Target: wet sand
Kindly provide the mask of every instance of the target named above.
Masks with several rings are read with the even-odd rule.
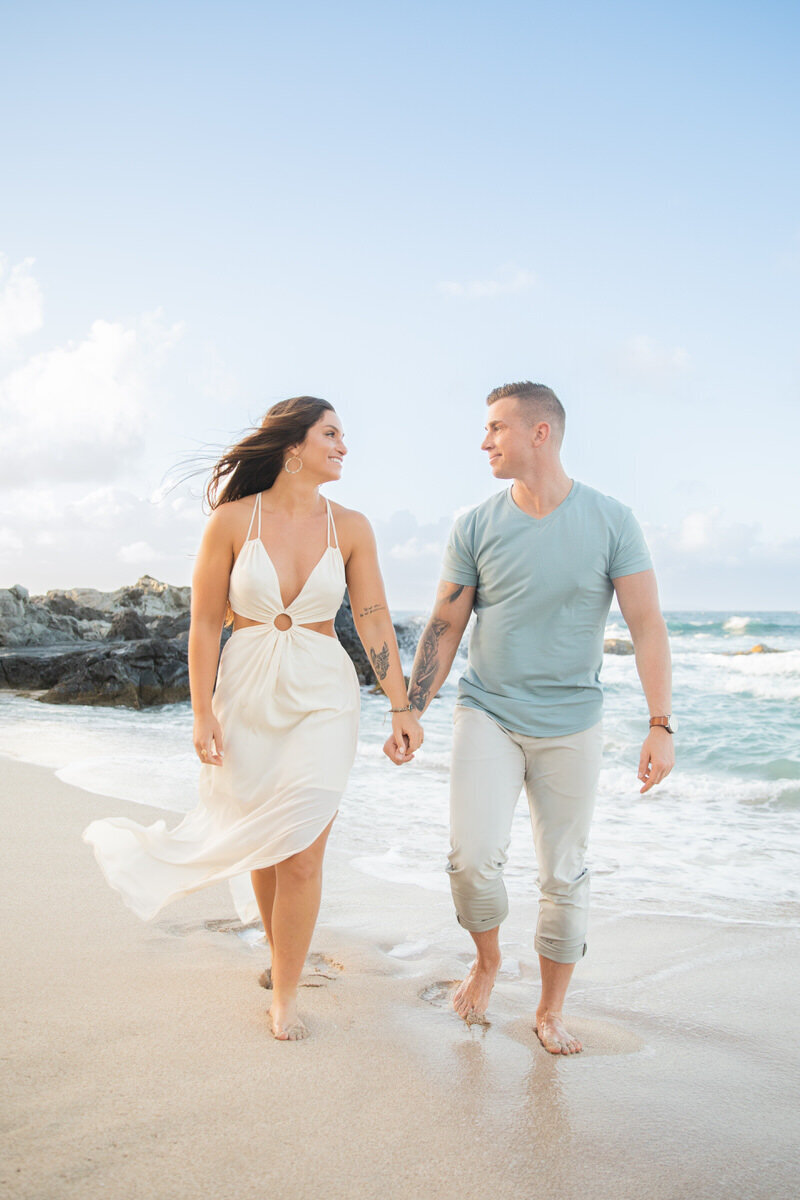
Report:
[[[80,834],[88,821],[107,814],[154,820],[163,812],[90,794],[62,783],[47,769],[1,759],[0,820],[6,917],[1,994],[7,1024],[3,1092],[4,1150],[0,1189],[19,1200],[225,1198],[445,1200],[533,1196],[540,1200],[784,1199],[796,1195],[798,1078],[798,934],[795,929],[664,916],[594,914],[589,955],[576,969],[569,1024],[587,1045],[583,1055],[557,1060],[542,1050],[531,1027],[538,973],[529,935],[532,913],[519,904],[502,931],[507,966],[493,997],[489,1028],[467,1027],[448,1009],[449,988],[470,962],[468,941],[453,919],[448,896],[371,878],[354,870],[335,846],[328,857],[323,906],[301,1004],[313,1038],[301,1044],[276,1043],[267,1031],[268,994],[256,983],[267,956],[237,924],[224,886],[190,896],[143,925],[108,888]]]

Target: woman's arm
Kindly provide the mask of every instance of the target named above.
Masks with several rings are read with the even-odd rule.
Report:
[[[223,505],[212,513],[203,536],[193,572],[188,657],[190,689],[194,721],[193,741],[199,758],[206,764],[222,765],[222,731],[212,711],[212,699],[218,666],[220,638],[226,610],[230,575],[233,563],[233,545],[230,506]]]
[[[392,710],[409,709],[409,701],[394,629],[387,604],[374,535],[369,522],[359,513],[349,513],[347,521],[347,529],[350,548],[346,563],[346,577],[355,627],[370,661],[379,684],[389,699]],[[423,741],[423,734],[414,711],[392,712],[392,727],[399,744],[404,744],[411,756]]]

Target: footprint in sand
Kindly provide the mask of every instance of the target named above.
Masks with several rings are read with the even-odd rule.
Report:
[[[299,987],[322,987],[328,981],[334,980],[343,969],[342,964],[323,954],[314,952],[308,956],[306,962],[311,969],[302,975]],[[271,968],[267,967],[261,974],[258,981],[261,986],[269,991],[272,987],[272,979]]]
[[[428,985],[418,993],[420,999],[435,1006],[445,1008],[451,1007],[452,995],[459,981],[455,980],[437,981]]]
[[[159,924],[158,928],[163,932],[172,936],[189,936],[195,933],[203,931],[218,933],[234,933],[240,935],[248,931],[261,931],[260,922],[256,921],[244,925],[238,918],[223,918],[179,924]]]
[[[426,958],[431,948],[429,942],[422,940],[394,944],[386,943],[379,946],[382,952],[390,957],[405,961],[414,961]]]

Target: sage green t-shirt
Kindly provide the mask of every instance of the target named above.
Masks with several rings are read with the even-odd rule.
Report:
[[[531,518],[515,504],[509,487],[456,519],[444,557],[442,579],[455,583],[476,586],[475,623],[470,637],[467,669],[458,684],[458,704],[483,710],[510,731],[533,736],[552,737],[583,731],[599,721],[602,711],[601,672],[605,624],[611,603],[614,579],[650,569],[652,564],[643,534],[629,507],[575,480],[564,502],[542,519]]]

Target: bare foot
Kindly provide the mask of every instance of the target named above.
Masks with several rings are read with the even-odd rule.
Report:
[[[561,1013],[546,1012],[537,1014],[535,1029],[538,1038],[545,1050],[554,1055],[571,1055],[582,1051],[582,1045],[565,1027]]]
[[[490,996],[501,961],[500,956],[495,960],[484,961],[475,960],[468,974],[455,991],[452,1002],[454,1010],[469,1024],[482,1021],[487,1010]]]
[[[280,1005],[275,1001],[269,1012],[273,1036],[278,1040],[298,1041],[309,1037],[309,1031],[297,1014],[295,1002]]]

